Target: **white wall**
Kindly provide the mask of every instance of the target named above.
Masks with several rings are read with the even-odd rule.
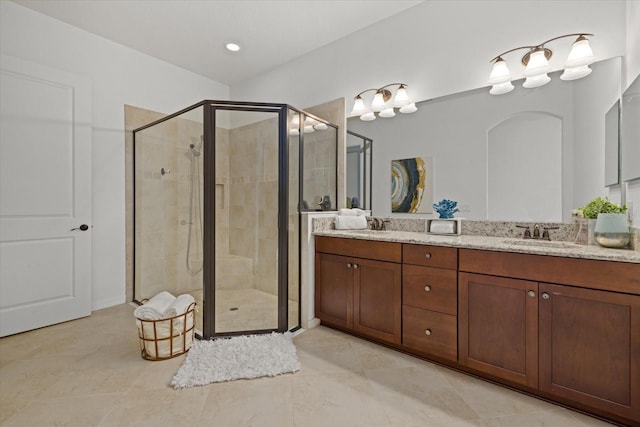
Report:
[[[640,1],[636,0],[627,0],[626,27],[627,34],[626,39],[626,79],[624,89],[631,85],[636,77],[640,74]],[[640,229],[640,180],[636,180],[628,183],[626,201],[633,201],[633,212],[632,225]]]
[[[152,110],[170,113],[204,99],[229,99],[229,87],[117,44],[8,1],[0,1],[0,48],[3,53],[86,77],[92,81],[93,167],[93,308],[97,309],[125,302],[125,204],[124,103]]]
[[[626,69],[623,90],[629,86],[640,73],[640,1],[636,0],[627,0],[626,5]]]
[[[233,86],[231,90],[232,99],[286,102],[302,107],[341,97],[347,98],[347,111],[351,110],[354,96],[362,90],[398,81],[407,83],[411,97],[418,101],[486,86],[491,68],[489,60],[508,49],[538,43],[559,35],[576,32],[594,32],[591,44],[597,57],[601,59],[624,55],[626,42],[625,27],[626,2],[622,0],[576,1],[571,0],[543,1],[530,0],[502,1],[449,0],[445,1],[428,1],[353,34],[262,75]],[[562,69],[573,39],[567,38],[547,45],[555,52],[550,62],[553,69]],[[516,65],[525,51],[508,54],[504,57],[512,66],[512,73],[523,73],[524,68]]]

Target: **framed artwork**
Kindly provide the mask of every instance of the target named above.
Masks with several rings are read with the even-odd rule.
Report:
[[[431,157],[415,157],[415,158],[392,160],[391,165],[391,201],[393,213],[432,213],[433,197],[433,162]]]

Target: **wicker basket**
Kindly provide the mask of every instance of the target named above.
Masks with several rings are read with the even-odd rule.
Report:
[[[155,320],[146,320],[138,318],[136,322],[140,341],[141,355],[144,359],[154,361],[171,359],[187,352],[191,346],[194,338],[195,331],[194,312],[196,308],[196,303],[192,302],[189,306],[186,312],[170,318]]]

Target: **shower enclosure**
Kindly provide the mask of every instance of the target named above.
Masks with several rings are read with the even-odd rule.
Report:
[[[134,300],[140,302],[164,290],[176,295],[187,293],[193,295],[200,307],[195,319],[198,334],[205,338],[219,336],[291,330],[300,326],[300,210],[335,209],[337,190],[337,125],[285,104],[255,103],[207,100],[134,130]]]

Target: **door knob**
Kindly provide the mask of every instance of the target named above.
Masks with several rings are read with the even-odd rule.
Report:
[[[535,297],[536,293],[535,295],[535,291],[531,290],[528,291],[528,296],[531,297]]]
[[[352,268],[352,264],[351,263],[347,263],[347,268]]]
[[[426,329],[425,331],[425,335],[430,336],[432,332],[431,331],[430,329]]]
[[[426,253],[425,255],[425,259],[429,259],[431,258],[431,254],[430,253]]]
[[[359,267],[359,265],[354,263],[353,266],[354,269],[358,269]]]
[[[544,292],[543,294],[542,292],[542,298],[546,300],[550,298],[550,295],[548,293]]]
[[[426,292],[430,292],[431,291],[431,287],[428,285],[427,284],[424,288],[424,289]]]
[[[89,227],[87,224],[83,224],[78,227],[74,228],[73,227],[70,231],[80,230],[82,231],[86,231],[90,228]]]

